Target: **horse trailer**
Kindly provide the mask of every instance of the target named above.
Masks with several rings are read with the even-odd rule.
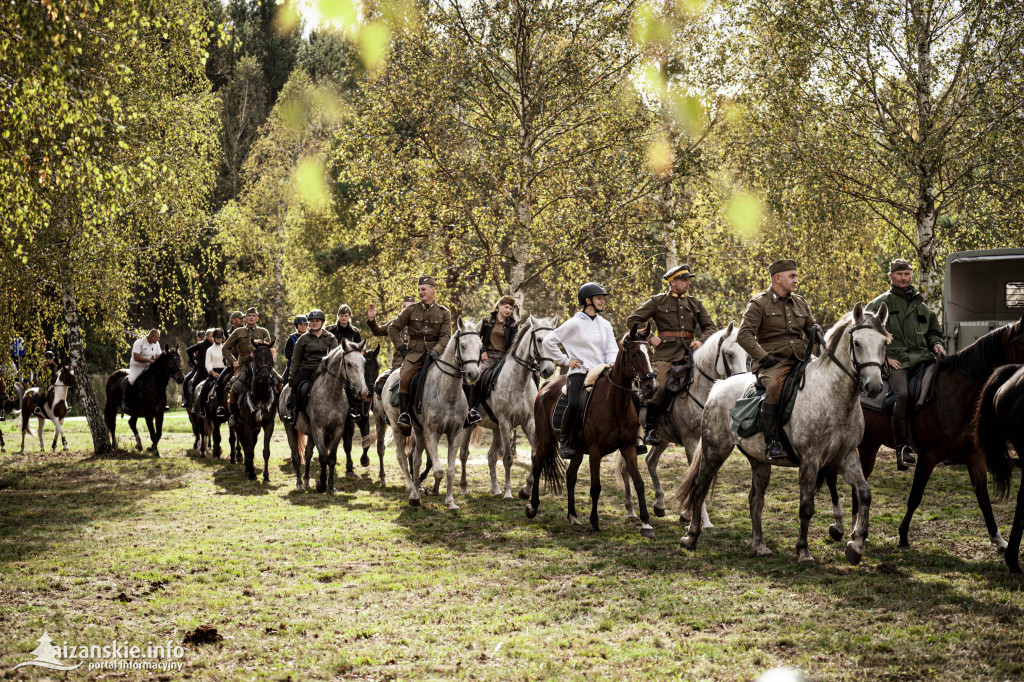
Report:
[[[1024,312],[1024,247],[999,249],[953,252],[946,258],[943,309],[943,331],[946,339],[948,352],[956,352],[975,342],[978,338],[992,330],[1018,320]]]

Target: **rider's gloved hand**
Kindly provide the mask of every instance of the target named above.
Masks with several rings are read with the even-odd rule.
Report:
[[[437,351],[433,349],[432,349],[428,351],[428,355],[432,361],[436,361],[439,359],[439,355]]]
[[[779,364],[780,360],[778,357],[772,354],[768,354],[768,355],[761,359],[758,364],[761,369],[767,369]]]

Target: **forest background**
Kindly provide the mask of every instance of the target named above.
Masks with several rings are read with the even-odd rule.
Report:
[[[571,315],[579,283],[596,279],[613,291],[608,315],[615,325],[662,285],[663,270],[687,262],[697,272],[693,288],[719,324],[738,319],[749,297],[766,286],[766,265],[781,256],[801,263],[802,292],[823,324],[885,289],[887,262],[900,255],[913,261],[921,290],[937,309],[944,258],[951,251],[1021,245],[1024,39],[1020,2],[779,0],[543,1],[325,0],[297,5],[291,0],[31,0],[12,4],[0,19],[0,191],[3,198],[0,259],[0,339],[25,338],[30,368],[50,347],[84,376],[126,365],[128,346],[142,328],[161,327],[165,341],[188,343],[194,329],[226,325],[229,311],[255,305],[279,343],[292,331],[292,316],[320,306],[331,320],[339,303],[349,303],[359,326],[371,301],[390,319],[423,272],[439,279],[439,300],[459,315],[485,316],[502,293],[516,296],[524,313]],[[95,397],[90,387],[81,395],[97,452],[107,448]]]

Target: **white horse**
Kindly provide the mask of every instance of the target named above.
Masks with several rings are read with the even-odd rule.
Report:
[[[665,497],[657,471],[660,458],[666,449],[673,443],[680,444],[684,447],[688,463],[692,463],[700,444],[701,417],[712,386],[716,381],[747,372],[748,353],[737,343],[738,330],[731,321],[726,328],[716,332],[698,349],[693,353],[693,366],[690,385],[673,398],[671,404],[660,420],[656,434],[661,443],[652,447],[645,458],[655,492],[654,514],[662,518],[666,514]],[[626,469],[624,460],[619,458],[617,470],[619,480],[624,490],[627,519],[638,519],[633,506],[631,487],[625,484]],[[707,513],[706,504],[701,505],[701,519],[704,529],[714,528]]]
[[[393,430],[398,461],[404,473],[409,493],[409,505],[420,505],[419,475],[422,451],[425,447],[430,458],[435,480],[432,493],[438,494],[441,478],[447,474],[446,504],[449,510],[458,510],[454,497],[454,478],[457,454],[464,430],[463,426],[468,410],[468,403],[461,384],[471,385],[479,379],[480,373],[479,363],[481,354],[480,322],[463,324],[461,318],[442,355],[427,368],[423,381],[422,410],[413,421],[414,439],[411,461],[406,448],[407,439],[397,428]],[[389,376],[382,393],[381,402],[390,423],[396,425],[400,416],[398,408],[391,405],[391,395],[399,390],[400,372],[395,371]],[[448,442],[448,465],[442,469],[438,455],[438,445],[441,435],[446,435]]]
[[[800,504],[800,531],[796,549],[800,562],[814,562],[807,546],[807,531],[814,509],[814,496],[821,483],[819,474],[826,465],[840,471],[854,489],[860,504],[852,539],[846,546],[846,557],[851,564],[858,564],[865,551],[871,493],[861,468],[857,447],[864,434],[864,419],[859,401],[861,389],[873,397],[882,390],[882,366],[886,359],[885,347],[890,338],[884,327],[889,313],[884,304],[874,316],[858,302],[853,311],[842,318],[827,334],[825,351],[806,366],[803,387],[798,390],[792,417],[784,428],[799,462],[786,460],[769,462],[764,456],[765,440],[762,432],[742,439],[731,428],[730,410],[754,379],[753,374],[742,374],[714,384],[703,414],[701,447],[675,496],[691,519],[687,533],[681,540],[682,548],[693,549],[701,532],[701,524],[696,510],[702,504],[719,469],[737,446],[747,457],[752,469],[752,487],[749,495],[753,550],[758,557],[772,554],[762,538],[761,514],[772,465],[799,466]]]
[[[31,420],[34,416],[38,421],[38,433],[41,452],[45,450],[43,431],[45,421],[49,420],[54,424],[55,432],[51,451],[56,452],[57,437],[60,437],[64,452],[68,451],[68,446],[62,424],[68,411],[68,406],[66,400],[69,389],[74,388],[77,384],[75,376],[71,368],[66,365],[57,370],[52,396],[45,395],[46,388],[38,387],[30,389],[23,394],[22,401],[21,418],[22,424],[21,437],[21,452],[24,453],[25,435],[32,436]],[[43,400],[39,407],[41,414],[34,415],[30,402],[41,393]]]
[[[511,471],[514,461],[513,438],[516,427],[521,427],[531,448],[531,462],[535,440],[533,405],[538,389],[538,377],[548,378],[555,372],[553,359],[542,356],[541,343],[557,325],[557,316],[549,318],[536,318],[531,315],[520,327],[518,334],[504,359],[490,396],[480,406],[481,419],[480,426],[492,430],[492,441],[487,454],[491,480],[491,495],[503,495],[505,500],[512,500]],[[460,484],[463,495],[467,490],[466,472],[472,429],[466,429],[463,435],[460,453],[462,468]],[[505,474],[504,488],[499,487],[496,468],[499,452],[502,457]]]

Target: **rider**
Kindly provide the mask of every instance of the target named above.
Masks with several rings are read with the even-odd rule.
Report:
[[[669,371],[673,363],[681,361],[703,344],[717,329],[701,300],[687,294],[693,274],[689,265],[684,264],[666,271],[662,277],[669,282],[669,291],[651,297],[627,318],[625,326],[644,325],[653,318],[659,335],[651,338],[651,344],[654,349],[653,368],[657,375],[658,390],[649,402],[646,414],[644,443],[648,445],[659,445],[656,433],[658,421],[665,408]]]
[[[436,284],[433,276],[423,275],[418,278],[419,303],[405,308],[390,324],[388,331],[390,341],[404,356],[401,368],[399,397],[400,415],[397,426],[406,437],[411,433],[411,417],[409,413],[409,397],[412,381],[423,367],[427,353],[435,360],[444,351],[451,337],[452,319],[448,309],[435,302]],[[402,332],[408,329],[407,341],[403,340]]]
[[[515,300],[512,296],[502,296],[495,305],[495,310],[482,323],[480,332],[483,349],[481,356],[481,373],[494,366],[502,359],[511,346],[518,333],[518,326],[513,316]],[[476,408],[480,400],[483,389],[482,380],[468,388],[470,409],[465,423],[467,427],[480,421],[481,417]]]
[[[400,349],[408,345],[408,330],[404,330],[401,335],[402,346],[394,346],[389,363],[389,369],[383,373],[378,381],[384,382],[392,371],[401,367],[404,357],[404,352]],[[367,314],[367,327],[374,336],[381,337],[387,337],[393,320],[388,322],[381,326],[376,322],[377,309],[375,304],[371,303],[368,307]],[[416,302],[416,298],[412,296],[404,296],[401,305],[403,311],[408,307]]]
[[[297,395],[299,386],[313,376],[320,364],[321,360],[340,344],[338,339],[322,327],[326,317],[322,310],[314,309],[307,316],[309,329],[296,342],[292,357],[295,371],[291,375],[289,385],[291,389],[286,405],[287,411],[281,420],[294,425],[297,415]]]
[[[204,352],[204,367],[207,377],[202,383],[196,411],[197,416],[206,417],[206,405],[211,387],[215,385],[225,368],[223,354],[224,332],[221,328],[212,329],[212,343]]]
[[[355,327],[351,323],[352,312],[350,307],[346,304],[341,304],[337,311],[337,323],[326,326],[326,330],[335,336],[340,344],[344,340],[348,340],[354,343],[359,343],[362,341],[360,331]]]
[[[194,378],[199,380],[194,383],[196,385],[206,378],[205,361],[205,352],[213,344],[213,329],[196,331],[196,344],[186,349],[186,355],[189,359],[189,363],[193,370],[185,375],[182,387],[182,399],[181,404],[182,408],[187,408],[187,398],[191,391],[190,384]]]
[[[38,384],[40,390],[30,397],[30,402],[33,406],[33,414],[37,416],[43,416],[42,408],[47,399],[47,394],[51,385],[55,384],[58,369],[53,351],[46,350],[44,354],[44,362],[40,370],[36,376]]]
[[[299,315],[294,318],[294,324],[296,331],[290,335],[286,342],[285,350],[286,358],[286,368],[282,376],[283,383],[289,383],[291,364],[295,344],[300,336],[307,332],[308,324],[308,318],[304,315]]]
[[[751,299],[743,316],[738,332],[737,342],[752,358],[752,370],[766,391],[762,407],[762,419],[766,444],[765,454],[768,461],[782,459],[787,456],[779,441],[778,431],[780,394],[787,375],[796,364],[806,359],[807,349],[803,339],[804,334],[813,339],[813,330],[817,326],[810,308],[805,299],[794,293],[798,284],[797,262],[791,258],[774,261],[769,267],[771,282],[770,288]]]
[[[595,282],[588,282],[579,288],[577,297],[581,310],[549,334],[542,343],[543,352],[563,368],[567,367],[566,387],[568,403],[563,416],[560,437],[560,454],[565,459],[571,459],[575,454],[571,437],[574,429],[583,385],[587,372],[601,364],[614,364],[619,347],[614,332],[609,322],[599,315],[605,306],[608,293],[603,286]],[[562,353],[557,346],[561,343],[566,352]]]
[[[161,332],[157,329],[151,329],[145,337],[141,337],[134,342],[132,349],[132,354],[127,377],[127,384],[124,391],[121,408],[123,412],[127,412],[129,403],[137,402],[135,384],[139,377],[148,367],[152,363],[163,353],[159,343]]]
[[[229,320],[229,330],[226,332],[228,336],[236,330],[244,325],[244,314],[240,311],[236,310],[231,313]]]
[[[229,426],[236,427],[238,417],[237,398],[245,386],[247,378],[246,363],[249,359],[253,349],[253,342],[270,344],[272,356],[276,357],[276,349],[272,346],[273,341],[269,333],[265,328],[257,326],[259,316],[255,307],[251,307],[246,310],[245,317],[245,326],[236,328],[224,344],[223,349],[224,360],[226,364],[232,367],[234,371],[229,398],[229,407],[230,413]],[[281,382],[276,372],[272,372],[276,383]]]
[[[887,364],[890,369],[889,384],[896,396],[891,425],[896,446],[897,468],[904,471],[916,463],[911,445],[911,426],[907,416],[910,379],[935,356],[943,356],[947,353],[942,343],[942,333],[936,315],[925,303],[921,294],[911,285],[912,269],[909,260],[898,258],[891,262],[888,277],[891,284],[889,291],[878,296],[867,305],[867,310],[874,313],[885,303],[889,311],[886,328],[893,338],[886,348]]]

